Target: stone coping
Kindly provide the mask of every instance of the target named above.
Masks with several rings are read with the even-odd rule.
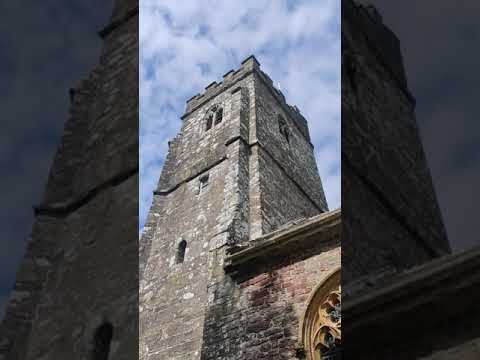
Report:
[[[229,249],[229,253],[225,260],[225,269],[228,270],[251,262],[268,255],[283,248],[287,248],[292,242],[301,242],[315,235],[315,241],[326,241],[331,240],[334,235],[340,236],[341,228],[341,209],[329,211],[307,219],[296,220],[283,226],[282,228],[253,240],[247,243],[235,246]]]
[[[411,321],[415,313],[421,312],[423,316],[429,316],[425,312],[425,307],[432,316],[447,315],[446,313],[436,314],[439,310],[445,311],[444,302],[454,296],[458,299],[454,307],[460,308],[469,302],[474,301],[471,290],[480,288],[480,246],[473,249],[456,254],[444,256],[423,265],[418,266],[400,274],[385,277],[379,285],[356,294],[352,294],[342,302],[342,317],[349,326],[347,331],[351,332],[359,328],[368,328],[386,321],[399,323]],[[433,305],[438,303],[438,307]]]

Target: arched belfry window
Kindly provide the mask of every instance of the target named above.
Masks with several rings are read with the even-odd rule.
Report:
[[[113,336],[113,327],[111,323],[106,322],[99,326],[96,330],[94,334],[92,360],[108,360],[109,357],[111,341]]]
[[[213,105],[208,111],[206,115],[205,126],[205,131],[209,131],[212,127],[217,125],[221,123],[223,119],[223,108],[217,105]]]
[[[223,110],[220,106],[216,111],[215,120],[215,125],[216,125],[222,122],[223,118]]]
[[[341,296],[340,271],[337,270],[315,289],[307,306],[302,326],[302,337],[307,360],[337,360],[341,359]]]
[[[177,250],[176,259],[176,263],[179,264],[184,262],[187,245],[187,243],[183,238],[178,245]]]
[[[213,120],[213,115],[214,114],[210,113],[208,115],[207,113],[206,126],[206,131],[210,130],[212,128]]]

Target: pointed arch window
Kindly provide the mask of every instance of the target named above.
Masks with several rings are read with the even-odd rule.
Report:
[[[209,130],[213,127],[219,124],[223,121],[223,108],[217,105],[213,105],[209,110],[206,115],[205,122],[205,131]]]
[[[204,193],[207,189],[209,182],[209,174],[205,174],[199,178],[198,189],[197,194],[200,195]]]
[[[223,119],[223,108],[219,107],[216,111],[215,120],[215,125],[217,125],[221,123]]]
[[[337,360],[341,359],[341,296],[340,271],[338,270],[327,278],[314,292],[308,304],[302,327],[302,334],[303,342],[306,354],[306,359],[311,360]]]
[[[206,127],[205,130],[207,131],[211,129],[212,128],[213,120],[213,114],[211,113],[207,115],[206,123]]]
[[[93,344],[93,351],[91,359],[94,360],[108,360],[110,349],[111,342],[113,335],[113,328],[112,323],[106,322],[99,326],[96,330],[94,335]]]
[[[184,262],[187,245],[187,243],[183,238],[178,245],[177,250],[176,259],[176,263],[179,264]]]

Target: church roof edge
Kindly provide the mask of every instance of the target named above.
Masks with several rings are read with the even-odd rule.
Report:
[[[258,238],[231,248],[225,262],[225,267],[227,271],[233,269],[264,257],[269,257],[273,253],[277,253],[287,249],[294,243],[298,246],[309,246],[309,243],[314,240],[318,245],[318,242],[329,242],[332,238],[336,238],[340,239],[341,225],[341,209],[337,209],[332,211],[326,212],[307,219],[302,219],[292,222],[273,232],[264,235]]]

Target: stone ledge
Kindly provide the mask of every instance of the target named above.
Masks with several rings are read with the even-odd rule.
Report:
[[[373,302],[378,305],[385,300],[389,302],[403,294],[407,294],[411,296],[420,294],[424,295],[425,285],[427,282],[431,287],[434,282],[443,282],[447,280],[452,280],[452,281],[441,286],[446,292],[446,285],[457,287],[459,282],[453,281],[456,276],[460,273],[465,273],[473,280],[480,283],[480,278],[474,273],[469,272],[469,270],[480,268],[480,247],[477,248],[457,254],[444,256],[391,277],[380,285],[363,294],[356,294],[351,299],[345,300],[342,305],[344,309],[354,309],[358,308],[362,312],[369,310],[365,307]]]
[[[228,272],[240,266],[244,266],[263,257],[267,257],[273,253],[284,250],[289,250],[289,245],[298,242],[308,245],[307,243],[313,240],[317,242],[328,241],[335,237],[340,237],[341,229],[341,209],[323,213],[311,218],[294,221],[285,225],[278,230],[260,237],[245,244],[235,246],[229,249],[225,262],[225,270]]]
[[[74,199],[71,199],[65,203],[43,204],[34,207],[34,215],[38,216],[65,217],[82,207],[108,188],[117,186],[123,182],[138,174],[138,167],[124,171],[107,180],[96,187],[83,194],[81,194]]]
[[[390,333],[380,332],[383,341],[395,341],[394,337],[403,332],[411,330],[421,332],[419,327],[434,324],[433,321],[448,322],[448,319],[455,318],[468,309],[475,308],[480,298],[480,247],[457,254],[445,256],[396,275],[388,275],[383,279],[377,281],[377,285],[371,288],[349,296],[342,304],[342,318],[348,326],[343,330],[352,342],[352,346],[360,346],[368,338],[375,335],[378,339],[380,329],[388,329]]]
[[[194,179],[200,175],[208,171],[216,166],[220,164],[229,158],[225,155],[221,157],[221,158],[214,162],[200,169],[191,175],[180,181],[169,188],[167,189],[158,189],[154,191],[153,192],[154,195],[160,195],[164,196],[169,194],[176,190],[177,189],[182,185]]]

